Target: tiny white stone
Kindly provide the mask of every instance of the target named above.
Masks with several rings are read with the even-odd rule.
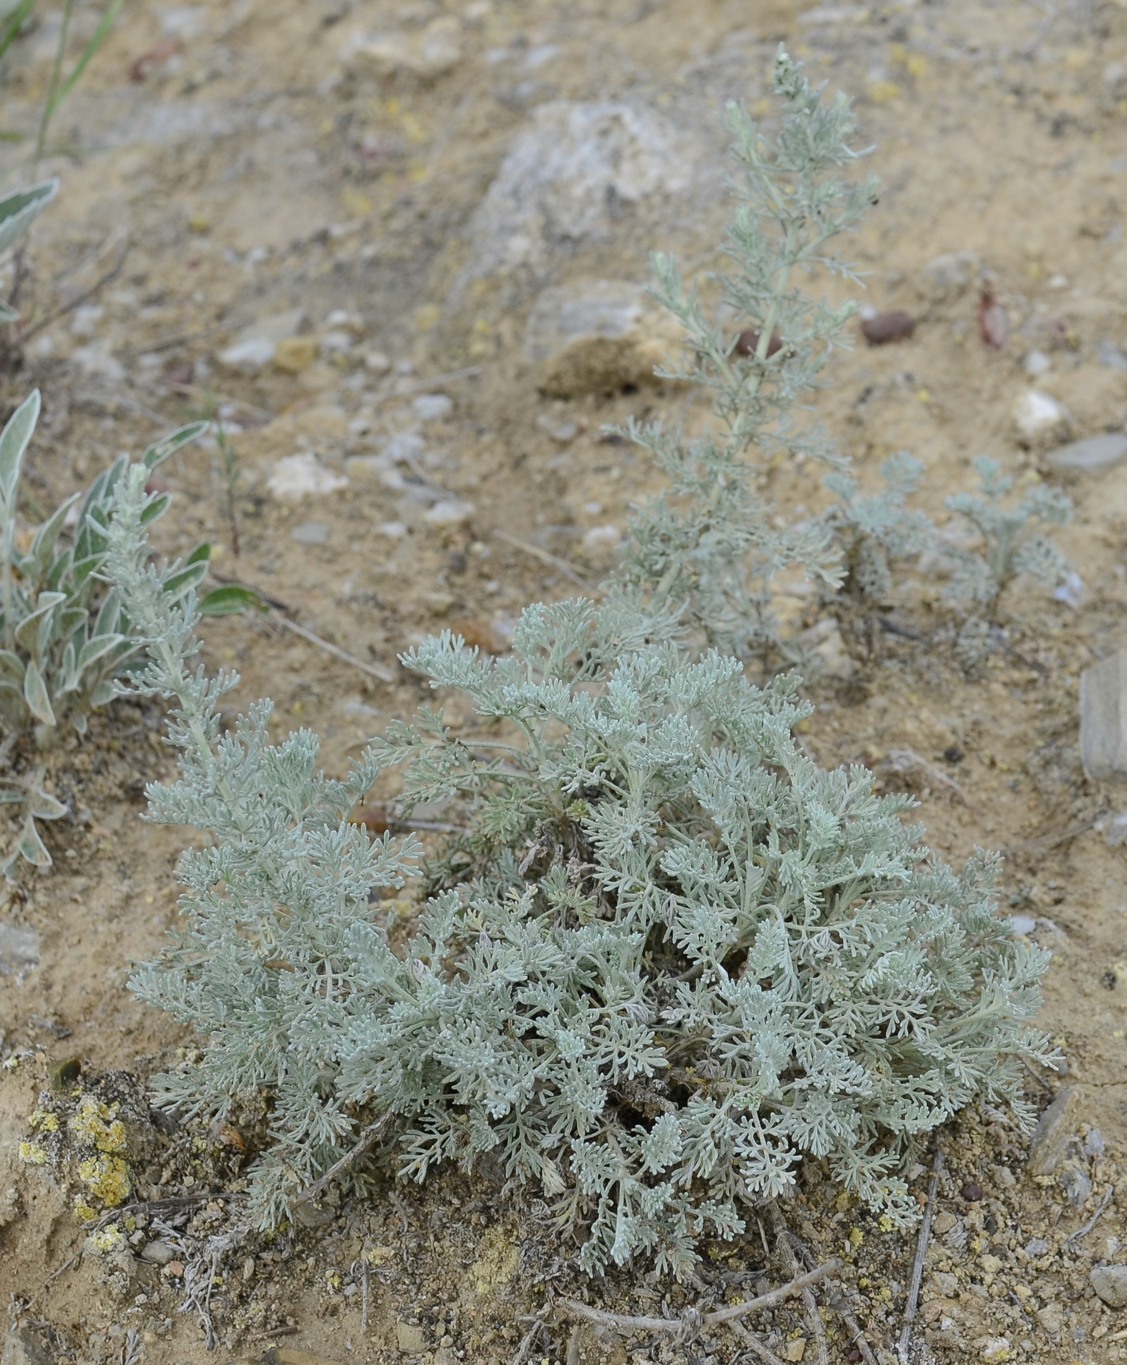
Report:
[[[216,357],[220,364],[227,368],[238,370],[245,373],[256,373],[266,368],[273,359],[276,347],[274,341],[263,337],[253,337],[236,343],[220,352]]]
[[[1056,434],[1068,425],[1068,413],[1062,404],[1050,395],[1039,390],[1029,389],[1019,395],[1014,405],[1013,416],[1016,427],[1022,439],[1031,443]]]
[[[621,541],[621,533],[618,527],[610,524],[591,527],[584,535],[582,539],[583,546],[588,549],[613,548],[617,547]]]
[[[474,507],[471,503],[458,499],[442,499],[429,508],[424,515],[424,520],[433,525],[458,525],[472,518]]]
[[[417,417],[424,422],[444,419],[450,416],[453,411],[453,402],[447,395],[439,393],[433,394],[421,394],[413,400],[412,407]]]
[[[348,332],[343,330],[334,330],[323,333],[319,340],[319,350],[325,357],[345,353],[353,348],[354,342],[352,335]]]
[[[285,500],[297,500],[307,495],[331,493],[348,486],[348,479],[329,470],[320,462],[315,454],[301,453],[285,457],[278,461],[268,480],[268,488],[275,497]]]

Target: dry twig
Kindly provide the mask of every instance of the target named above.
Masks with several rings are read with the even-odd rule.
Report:
[[[737,1305],[707,1313],[690,1307],[677,1319],[613,1314],[569,1298],[557,1299],[557,1305],[566,1315],[582,1318],[622,1332],[638,1331],[655,1333],[692,1334],[737,1320],[751,1313],[768,1309],[842,1269],[842,1260],[835,1258],[816,1269],[798,1276],[779,1288]]]
[[[1099,1205],[1089,1220],[1065,1239],[1064,1246],[1067,1247],[1087,1236],[1092,1230],[1115,1194],[1115,1186],[1110,1186],[1105,1192]]]
[[[798,1260],[791,1242],[791,1235],[776,1202],[772,1202],[768,1208],[768,1216],[772,1224],[778,1250],[783,1256],[793,1275],[797,1275],[800,1269]],[[819,1365],[829,1365],[828,1345],[817,1302],[810,1287],[803,1287],[802,1294],[804,1307],[818,1345]]]
[[[314,1182],[294,1198],[293,1204],[309,1203],[318,1197],[336,1177],[366,1153],[375,1143],[390,1119],[390,1114],[385,1114],[368,1126],[351,1148]]]
[[[568,562],[554,555],[499,528],[493,528],[493,534],[498,538],[554,568],[575,583],[586,593],[593,593],[594,589]]]
[[[940,1176],[944,1166],[942,1151],[937,1146],[935,1154],[931,1179],[929,1185],[927,1204],[921,1226],[905,1315],[905,1321],[896,1350],[897,1356],[902,1365],[908,1365],[913,1323],[918,1309],[919,1294]]]

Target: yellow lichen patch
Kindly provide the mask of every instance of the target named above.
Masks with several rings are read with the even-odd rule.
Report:
[[[73,1209],[76,1218],[81,1222],[86,1223],[92,1222],[98,1217],[97,1213],[85,1199],[82,1195],[77,1195],[74,1200]]]
[[[519,1249],[502,1231],[494,1229],[487,1233],[483,1239],[481,1253],[470,1268],[467,1278],[478,1296],[484,1296],[496,1291],[509,1283],[516,1270],[519,1259]]]
[[[26,1163],[36,1165],[44,1165],[48,1159],[45,1151],[39,1144],[25,1140],[20,1142],[18,1148],[18,1155],[20,1160]]]
[[[38,1130],[48,1133],[56,1133],[59,1129],[59,1120],[56,1114],[41,1110],[37,1110],[29,1116],[28,1125],[33,1131]]]
[[[116,1208],[126,1200],[130,1191],[129,1169],[121,1158],[111,1155],[102,1155],[83,1160],[78,1167],[78,1177],[91,1193],[105,1208]]]
[[[102,1254],[107,1254],[125,1246],[125,1237],[120,1227],[114,1222],[88,1237],[87,1242],[92,1249]]]
[[[118,1105],[108,1105],[89,1095],[84,1095],[81,1099],[75,1114],[70,1121],[70,1130],[77,1140],[91,1144],[101,1153],[114,1154],[124,1151],[126,1146],[126,1132],[124,1124],[117,1117]]]

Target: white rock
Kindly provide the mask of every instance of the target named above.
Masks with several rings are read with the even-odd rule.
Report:
[[[16,925],[0,919],[0,974],[14,977],[17,983],[22,982],[26,975],[38,965],[40,957],[39,937],[33,929]]]
[[[473,504],[459,499],[442,499],[429,508],[424,515],[424,520],[431,525],[440,526],[452,526],[464,523],[472,517],[474,512]]]
[[[525,130],[517,134],[497,176],[474,215],[467,236],[475,245],[474,255],[455,289],[456,294],[473,279],[526,264],[540,266],[561,248],[571,252],[586,243],[608,239],[621,228],[614,216],[653,195],[677,195],[688,188],[702,165],[710,163],[696,143],[674,128],[665,118],[645,106],[610,101],[587,103],[552,101],[536,107]]]
[[[333,330],[324,333],[320,336],[318,344],[321,355],[327,357],[347,353],[355,344],[353,336],[346,330]]]
[[[934,303],[944,302],[964,292],[977,280],[979,273],[979,259],[970,251],[961,251],[935,257],[923,268],[921,287],[924,296]]]
[[[93,337],[97,332],[98,324],[104,313],[104,309],[100,305],[92,304],[87,304],[76,309],[72,316],[70,330],[75,337],[86,339]]]
[[[278,343],[298,335],[305,321],[304,309],[297,308],[263,318],[241,331],[227,348],[217,354],[217,360],[227,368],[249,373],[258,373],[272,362]]]
[[[391,367],[390,358],[384,353],[380,351],[367,351],[363,358],[364,367],[373,374],[380,375],[387,373]]]
[[[1068,411],[1058,400],[1040,390],[1030,389],[1020,393],[1013,406],[1013,419],[1021,442],[1027,446],[1039,445],[1067,434],[1070,423]]]
[[[283,500],[299,500],[305,496],[327,494],[348,486],[348,479],[329,470],[321,463],[315,454],[301,453],[279,459],[267,482],[270,492],[276,497]]]
[[[218,353],[216,357],[218,363],[226,368],[249,374],[259,373],[272,363],[277,344],[265,337],[251,337],[233,344]]]
[[[459,22],[452,16],[443,16],[434,20],[418,33],[355,34],[345,46],[341,56],[345,68],[351,74],[383,81],[392,78],[405,78],[420,84],[430,84],[455,69],[462,58]]]
[[[1089,1278],[1092,1289],[1105,1304],[1116,1310],[1127,1308],[1127,1265],[1107,1265],[1094,1267],[1090,1274]]]
[[[1023,367],[1027,375],[1031,378],[1038,378],[1049,371],[1052,366],[1051,357],[1038,350],[1033,350],[1027,354],[1023,363]]]
[[[415,432],[401,432],[393,435],[383,444],[382,457],[393,462],[413,463],[419,460],[425,448],[423,438]]]
[[[1120,649],[1082,672],[1080,684],[1080,751],[1085,774],[1092,780],[1127,778],[1127,651]]]
[[[446,394],[437,393],[419,395],[412,401],[412,409],[419,420],[424,422],[447,419],[452,413],[454,406],[453,402]]]
[[[122,383],[125,378],[125,371],[122,365],[108,350],[104,341],[94,341],[87,345],[75,349],[71,355],[71,360],[85,372],[116,384]]]
[[[300,544],[308,546],[319,546],[327,543],[329,536],[329,528],[327,524],[321,522],[312,521],[303,523],[294,528],[291,533],[291,539]]]
[[[1127,455],[1127,434],[1118,431],[1073,442],[1050,451],[1044,457],[1046,464],[1055,471],[1082,474],[1098,474],[1120,463]]]
[[[614,549],[621,543],[622,535],[618,527],[611,524],[607,524],[593,527],[586,531],[581,542],[584,549],[591,551],[596,551],[608,548]]]

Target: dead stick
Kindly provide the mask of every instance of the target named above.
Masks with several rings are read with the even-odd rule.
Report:
[[[1067,1238],[1066,1238],[1063,1246],[1067,1247],[1087,1236],[1092,1230],[1115,1194],[1115,1186],[1110,1186],[1105,1192],[1098,1207],[1089,1220]]]
[[[373,1145],[388,1122],[391,1114],[385,1114],[366,1128],[356,1143],[321,1176],[294,1199],[295,1204],[308,1202],[314,1199],[345,1169],[361,1157]]]
[[[535,1316],[531,1326],[522,1339],[511,1365],[523,1365],[528,1358],[544,1325],[548,1310],[544,1308]]]
[[[777,1203],[770,1203],[768,1213],[775,1234],[777,1247],[787,1263],[793,1275],[799,1271],[799,1263],[792,1244],[789,1230],[779,1209]],[[817,1302],[810,1287],[805,1287],[802,1292],[804,1307],[818,1345],[819,1365],[829,1365],[828,1356],[828,1345]]]
[[[499,528],[493,528],[493,534],[523,552],[537,558],[565,575],[586,592],[592,592],[591,585],[566,561]]]
[[[835,1258],[816,1269],[799,1276],[780,1287],[756,1298],[728,1308],[697,1316],[700,1328],[706,1329],[736,1320],[750,1313],[771,1308],[807,1287],[820,1282],[842,1268],[842,1260]],[[561,1298],[556,1302],[565,1312],[621,1331],[680,1332],[685,1324],[683,1318],[675,1319],[622,1315],[605,1312],[569,1298]]]
[[[394,674],[379,665],[364,661],[317,635],[288,617],[279,614],[275,619],[279,625],[338,659],[384,683],[394,682]]]
[[[865,1365],[879,1365],[863,1334],[862,1330],[851,1310],[846,1305],[834,1308],[844,1320],[850,1332],[854,1344],[861,1355]]]
[[[130,242],[125,240],[114,265],[91,285],[66,303],[55,308],[24,331],[21,336],[21,343],[26,345],[28,341],[46,327],[59,318],[75,310],[117,277],[122,270],[130,248]]]
[[[908,1365],[912,1327],[918,1308],[919,1294],[940,1176],[944,1165],[942,1151],[937,1147],[933,1164],[933,1169],[928,1192],[927,1206],[921,1226],[905,1315],[905,1320],[897,1349],[897,1355],[902,1365]]]

